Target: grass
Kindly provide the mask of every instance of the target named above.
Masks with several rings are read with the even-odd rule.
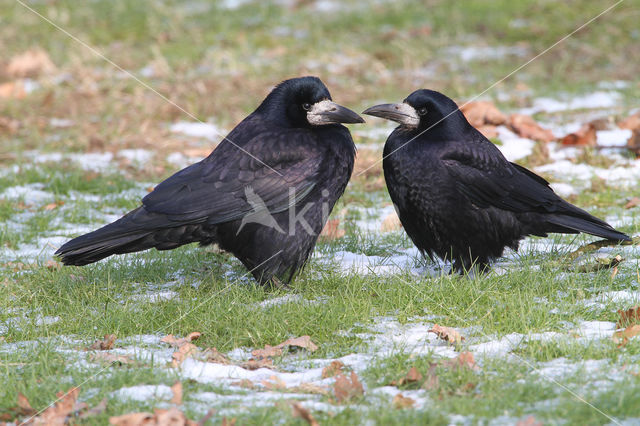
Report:
[[[346,252],[379,257],[380,264],[404,256],[414,247],[403,232],[365,232],[356,222],[370,220],[390,203],[378,165],[383,139],[359,135],[359,170],[375,166],[353,180],[332,213],[346,231],[345,237],[317,244],[316,255],[287,292],[257,288],[237,259],[214,250],[187,246],[168,252],[153,251],[117,257],[82,268],[58,268],[32,252],[49,253],[50,245],[96,227],[137,206],[150,187],[177,170],[166,158],[171,152],[207,151],[212,142],[169,132],[168,124],[190,118],[14,1],[0,10],[1,71],[9,57],[35,46],[46,50],[65,79],[35,78],[41,87],[23,99],[0,99],[0,116],[18,120],[17,129],[0,127],[0,189],[23,187],[45,192],[46,198],[0,197],[0,371],[4,385],[0,390],[0,415],[15,406],[19,391],[37,408],[44,408],[58,391],[80,385],[80,398],[92,406],[107,397],[107,411],[81,423],[107,423],[110,416],[170,406],[160,398],[132,402],[113,393],[130,386],[184,383],[184,413],[197,420],[212,406],[217,408],[212,425],[234,416],[240,424],[304,424],[292,415],[290,400],[298,396],[277,391],[278,399],[265,403],[260,392],[186,378],[167,364],[167,347],[157,342],[165,334],[203,333],[196,346],[235,355],[306,334],[320,347],[315,353],[290,353],[274,360],[282,371],[302,371],[354,353],[366,359],[356,366],[366,394],[349,404],[337,404],[332,395],[304,395],[314,416],[322,423],[428,424],[516,422],[530,415],[545,423],[609,423],[607,415],[632,421],[637,417],[640,343],[633,339],[621,349],[608,338],[578,339],[574,333],[584,321],[616,322],[616,309],[629,308],[627,301],[597,299],[613,291],[638,291],[638,261],[630,250],[614,279],[609,271],[572,273],[560,258],[592,238],[554,235],[543,241],[549,250],[524,250],[504,266],[507,272],[475,277],[448,276],[429,260],[415,259],[421,274],[399,267],[388,273],[343,272],[337,255]],[[570,2],[378,2],[365,8],[360,2],[340,2],[341,11],[319,12],[311,1],[283,7],[266,2],[241,3],[235,10],[220,4],[174,1],[145,3],[128,0],[100,0],[81,5],[64,1],[29,5],[140,78],[199,119],[230,129],[251,110],[275,82],[299,74],[317,74],[328,84],[335,100],[358,110],[377,102],[401,100],[418,87],[436,88],[462,101],[480,92],[605,8],[601,2],[586,0]],[[626,1],[486,94],[505,110],[529,106],[535,97],[594,92],[601,81],[627,80],[619,107],[598,112],[612,118],[626,117],[640,94],[637,73],[637,8]],[[620,229],[635,236],[640,229],[636,210],[623,210],[634,188],[595,182],[570,182],[583,189],[570,200],[600,217],[625,216],[631,221]],[[478,370],[437,367],[438,386],[420,390],[422,384],[400,386],[400,392],[421,402],[416,408],[396,409],[384,388],[414,366],[426,374],[432,364],[463,351],[475,353]],[[85,348],[106,334],[117,334],[116,348],[133,356],[135,364],[106,366],[88,362]],[[423,333],[435,323],[457,328],[466,338],[454,352],[446,343],[402,333],[412,327]],[[527,54],[462,61],[460,49],[519,45]],[[504,355],[483,355],[479,348],[512,335],[524,338]],[[143,148],[155,154],[146,165],[131,164],[116,154],[127,148]],[[575,161],[607,169],[613,161],[599,151],[584,151]],[[86,153],[113,153],[106,168],[82,155]],[[574,117],[570,113],[538,116],[546,122],[565,123]],[[575,369],[562,374],[541,374],[564,361]],[[72,120],[70,127],[55,127],[52,117]],[[535,337],[546,332],[557,332],[558,340]],[[591,361],[601,361],[601,370],[588,370]],[[44,154],[54,155],[51,161],[33,161]],[[0,84],[14,80],[0,71]],[[563,176],[548,176],[553,181],[568,182]],[[598,411],[575,397],[574,393],[589,401]],[[207,392],[218,396],[212,402],[203,397]]]

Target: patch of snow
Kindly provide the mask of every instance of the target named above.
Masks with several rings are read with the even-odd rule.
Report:
[[[49,125],[52,127],[65,128],[73,126],[75,124],[74,121],[67,119],[55,118],[51,118],[49,121]]]
[[[178,293],[174,292],[176,291],[166,290],[168,291],[152,292],[141,294],[136,294],[128,296],[127,300],[139,302],[157,303],[159,302],[172,300],[178,298]]]
[[[262,308],[268,308],[285,304],[292,303],[303,303],[308,302],[301,295],[297,294],[287,294],[287,295],[270,299],[264,300],[256,304],[258,306]]]
[[[515,161],[527,157],[532,153],[535,146],[535,142],[529,139],[519,137],[504,126],[499,126],[497,129],[499,138],[502,144],[497,146],[498,148],[509,161]]]
[[[541,112],[545,112],[549,113],[580,109],[598,109],[615,107],[619,102],[621,97],[620,93],[613,91],[598,91],[596,92],[580,96],[566,96],[567,100],[560,100],[543,97],[535,99],[532,107],[523,109],[519,112],[530,115]]]
[[[567,183],[558,182],[554,183],[551,183],[550,186],[554,191],[558,195],[563,198],[565,198],[571,195],[578,194],[580,191],[574,186]]]
[[[136,401],[152,401],[158,399],[167,400],[173,398],[173,392],[169,386],[165,385],[137,385],[139,386],[125,387],[111,393],[111,396],[120,399]]]
[[[154,153],[148,150],[142,149],[123,149],[118,152],[117,156],[121,158],[127,159],[133,163],[140,165],[144,165],[150,161],[153,157]]]
[[[596,132],[598,145],[605,146],[626,146],[628,139],[631,137],[632,131],[627,129],[616,129],[612,130],[602,130]]]
[[[485,61],[503,58],[507,56],[526,56],[530,50],[525,46],[520,46],[517,45],[513,46],[455,46],[444,49],[448,55],[457,55],[462,62],[467,62],[480,60]]]
[[[382,256],[359,254],[347,251],[338,251],[333,253],[327,258],[322,258],[328,263],[338,262],[340,268],[344,273],[348,274],[369,275],[367,274],[380,275],[387,275],[397,273],[404,273],[408,272],[421,275],[428,271],[416,266],[417,262],[423,258],[416,247],[405,250],[405,254],[382,257]],[[435,273],[435,270],[430,272]]]
[[[0,198],[13,200],[22,199],[25,204],[30,204],[37,205],[46,204],[54,201],[55,198],[53,194],[42,190],[44,188],[44,184],[40,183],[33,183],[24,185],[9,187],[4,190]]]
[[[206,139],[212,141],[217,141],[223,138],[224,134],[222,130],[212,123],[180,121],[173,124],[169,128],[171,132],[178,133],[193,137]]]

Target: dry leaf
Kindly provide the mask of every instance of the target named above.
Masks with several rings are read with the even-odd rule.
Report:
[[[396,212],[393,212],[386,216],[382,222],[381,229],[382,232],[388,232],[398,230],[402,228],[402,225],[398,216]]]
[[[117,426],[129,426],[150,425],[154,425],[156,424],[154,415],[150,413],[146,412],[142,412],[138,413],[131,413],[118,416],[114,416],[109,418],[109,424]]]
[[[549,142],[555,140],[555,137],[550,130],[542,128],[532,117],[521,114],[512,114],[509,118],[508,123],[509,127],[517,134],[522,137],[543,142]]]
[[[588,146],[592,147],[597,145],[596,127],[591,123],[586,123],[577,131],[573,133],[567,135],[562,138],[561,142],[563,145],[574,146]]]
[[[308,335],[304,335],[299,337],[289,339],[282,343],[277,346],[278,347],[283,348],[287,346],[294,347],[298,347],[303,348],[311,352],[317,351],[318,346],[313,343]]]
[[[622,129],[626,129],[631,130],[640,129],[640,111],[639,111],[634,114],[619,122],[618,121],[618,126]]]
[[[232,363],[225,355],[220,352],[214,347],[212,348],[206,348],[203,354],[208,362],[210,362],[227,365],[232,364]]]
[[[6,74],[14,78],[36,77],[45,74],[49,74],[56,71],[56,67],[51,60],[46,52],[41,49],[31,49],[13,57],[9,62],[5,70]]]
[[[236,422],[236,418],[227,419],[226,417],[223,417],[221,424],[221,426],[235,426]]]
[[[193,357],[198,351],[198,347],[191,343],[185,343],[176,350],[172,355],[172,367],[178,367],[185,359],[189,357]]]
[[[115,334],[106,334],[102,340],[99,340],[93,343],[88,349],[89,350],[108,350],[113,349],[116,338]]]
[[[640,306],[637,305],[627,310],[618,310],[619,318],[616,324],[616,328],[621,328],[630,324],[640,323]]]
[[[26,93],[24,85],[21,81],[15,81],[11,82],[8,82],[0,84],[0,98],[15,99],[22,99],[26,97]]]
[[[489,139],[496,138],[499,136],[498,132],[496,127],[492,125],[485,125],[481,126],[477,126],[476,128],[479,132],[483,134],[483,136]]]
[[[533,416],[529,416],[523,420],[519,420],[516,424],[516,426],[543,426],[543,423],[539,421]]]
[[[271,390],[282,390],[287,389],[286,383],[281,379],[277,376],[274,375],[268,378],[272,381],[264,380],[262,380],[261,383],[266,389]]]
[[[300,385],[289,388],[290,391],[294,392],[307,393],[325,395],[329,395],[330,391],[327,387],[305,382],[300,384]]]
[[[27,398],[22,393],[18,393],[18,402],[17,404],[21,415],[29,416],[32,415],[36,413],[36,410],[32,408]]]
[[[340,238],[344,236],[346,232],[345,230],[339,227],[340,223],[340,219],[332,219],[328,220],[325,226],[320,234],[320,237],[326,240],[334,240]]]
[[[454,329],[449,327],[441,326],[437,324],[433,324],[435,325],[428,331],[434,333],[440,338],[453,344],[459,344],[464,338]]]
[[[399,409],[409,408],[413,406],[415,402],[412,398],[405,397],[400,393],[396,395],[395,396],[392,401],[394,408]]]
[[[49,260],[45,263],[45,267],[50,270],[57,270],[61,268],[61,264],[53,260]]]
[[[630,326],[620,331],[616,331],[613,335],[612,340],[613,338],[614,343],[618,344],[618,347],[622,347],[626,345],[630,338],[637,336],[640,332],[640,324],[635,324]]]
[[[308,410],[301,406],[300,402],[293,402],[291,403],[293,410],[293,418],[301,418],[306,421],[309,425],[314,426],[318,426],[319,424],[311,414]]]
[[[108,352],[97,352],[90,355],[90,360],[96,362],[104,362],[109,364],[116,363],[123,365],[128,364],[133,364],[134,360],[129,357],[125,355],[120,355]]]
[[[279,346],[273,347],[269,345],[265,345],[265,349],[257,349],[252,351],[252,356],[259,359],[264,358],[273,357],[277,357],[282,355],[282,350]]]
[[[170,402],[174,404],[182,404],[183,388],[182,384],[180,381],[176,381],[171,387],[172,393],[173,391],[173,396]]]
[[[155,409],[153,414],[147,412],[133,413],[126,414],[119,416],[110,417],[109,422],[111,425],[120,426],[153,426],[196,426],[199,424],[187,418],[181,411],[174,407],[167,409]]]
[[[337,375],[334,385],[334,394],[338,403],[347,402],[364,394],[364,389],[355,372],[352,371],[349,379],[342,374]]]
[[[245,362],[240,365],[243,368],[250,370],[256,370],[262,368],[267,368],[272,369],[274,368],[273,364],[273,360],[269,358],[261,358],[256,360],[252,358]]]
[[[633,197],[625,204],[624,208],[626,209],[630,209],[640,205],[640,198],[638,197]]]
[[[59,392],[55,394],[58,399],[58,401],[46,409],[39,415],[33,419],[33,423],[38,424],[58,424],[62,425],[67,423],[67,417],[73,412],[79,392],[79,388],[76,387],[67,392]]]
[[[628,139],[627,144],[627,148],[631,151],[638,157],[640,157],[640,128],[637,128],[632,131],[632,136]]]
[[[492,102],[486,101],[473,101],[462,105],[461,110],[471,125],[477,128],[478,126],[491,125],[495,126],[503,124],[506,122],[507,118]]]
[[[329,365],[324,368],[323,368],[321,376],[322,378],[323,379],[335,376],[335,375],[343,373],[343,369],[345,366],[342,362],[338,360],[333,360]]]
[[[201,332],[193,332],[188,334],[185,338],[176,338],[171,334],[168,335],[161,339],[160,341],[168,344],[175,347],[179,347],[185,344],[197,340],[201,336]]]
[[[389,384],[396,386],[401,386],[407,384],[414,383],[422,380],[423,376],[418,370],[415,366],[412,366],[404,377],[397,381],[393,381]]]

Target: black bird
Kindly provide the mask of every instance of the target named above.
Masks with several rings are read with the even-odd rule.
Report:
[[[517,164],[509,162],[497,148],[469,123],[454,101],[439,92],[424,89],[415,91],[405,99],[403,103],[378,105],[367,109],[362,113],[395,121],[401,124],[389,136],[384,147],[383,168],[386,183],[404,229],[423,254],[453,261],[453,270],[462,273],[475,266],[484,272],[492,261],[501,256],[505,247],[517,250],[520,240],[527,235],[545,236],[549,233],[587,233],[617,241],[628,241],[629,237],[597,218],[558,197],[543,178]]]
[[[360,123],[365,122],[358,114],[333,102],[326,86],[317,77],[302,77],[284,81],[275,87],[256,110],[235,127],[207,158],[178,172],[161,183],[142,200],[142,205],[111,224],[67,242],[56,253],[65,265],[85,265],[115,254],[135,252],[151,248],[167,250],[195,242],[205,245],[216,243],[223,249],[235,255],[261,284],[286,285],[304,265],[313,249],[328,215],[347,185],[354,166],[355,146],[348,129],[339,123]]]

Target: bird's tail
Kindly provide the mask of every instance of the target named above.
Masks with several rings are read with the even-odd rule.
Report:
[[[66,243],[61,247],[55,253],[65,265],[74,265],[81,266],[95,262],[114,254],[121,254],[141,251],[154,247],[161,250],[171,249],[193,241],[185,237],[185,226],[170,226],[167,219],[162,215],[147,213],[143,206],[130,212],[118,220],[97,230],[78,237]]]
[[[607,239],[617,241],[629,241],[632,239],[625,234],[615,229],[607,223],[583,211],[581,211],[585,214],[578,216],[557,214],[547,216],[546,221],[555,228],[549,232],[577,233],[582,232],[601,237]]]

